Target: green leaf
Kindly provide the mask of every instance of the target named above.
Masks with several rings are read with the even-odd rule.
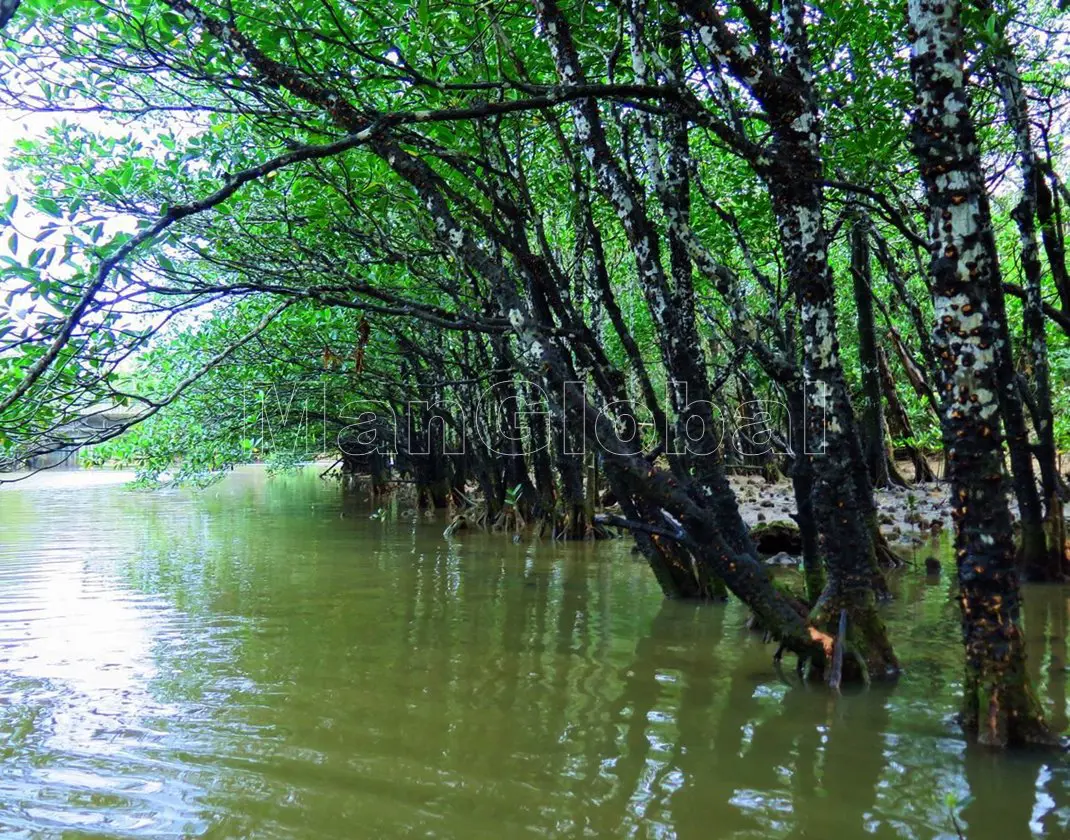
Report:
[[[36,199],[36,205],[41,211],[58,218],[62,217],[63,213],[59,204],[53,199],[44,197]]]

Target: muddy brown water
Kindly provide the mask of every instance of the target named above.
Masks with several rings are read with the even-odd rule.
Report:
[[[897,578],[887,617],[906,671],[899,683],[833,697],[773,672],[770,647],[742,629],[746,612],[738,605],[700,607],[663,601],[650,574],[622,541],[592,545],[515,544],[499,537],[468,533],[445,542],[442,522],[412,521],[393,508],[377,519],[362,500],[307,472],[274,478],[250,468],[204,491],[130,492],[104,473],[54,473],[0,493],[0,835],[33,837],[480,838],[954,838],[952,812],[968,838],[1070,837],[1070,767],[1063,757],[1028,754],[996,756],[966,746],[953,721],[961,675],[956,606],[949,576],[934,583],[911,571]],[[1066,589],[1032,588],[1025,597],[1031,668],[1052,721],[1066,727]]]

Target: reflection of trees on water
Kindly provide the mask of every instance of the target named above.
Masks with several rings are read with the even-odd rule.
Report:
[[[1065,587],[1032,585],[1026,588],[1023,608],[1026,638],[1029,649],[1028,670],[1054,728],[1062,733],[1068,726],[1066,689],[1067,675],[1067,616],[1070,593]]]
[[[777,682],[769,669],[772,650],[741,630],[745,613],[738,605],[704,607],[660,602],[640,568],[618,547],[517,545],[475,533],[443,544],[439,526],[338,518],[337,510],[311,519],[293,504],[268,508],[261,516],[148,516],[145,549],[153,562],[131,563],[129,574],[215,627],[231,627],[226,656],[196,635],[168,654],[204,688],[216,686],[209,710],[186,730],[190,757],[212,781],[205,811],[227,817],[221,828],[255,835],[282,827],[329,836],[364,834],[434,831],[448,836],[619,836],[849,838],[947,835],[952,831],[943,801],[946,792],[975,797],[961,812],[971,838],[1026,836],[1030,827],[1060,837],[1067,773],[1035,757],[987,759],[967,751],[948,717],[956,706],[960,679],[953,586],[904,576],[890,614],[908,671],[899,685],[831,699],[826,691]],[[1049,705],[1065,711],[1065,677],[1050,671],[1065,661],[1066,598],[1034,598],[1025,599],[1034,678]],[[167,689],[178,696],[190,685],[178,682]]]
[[[645,748],[652,740],[645,719],[634,716],[626,754],[630,771],[622,787],[631,790],[633,804],[639,796],[648,798],[647,811],[657,814],[681,839],[714,837],[849,837],[861,833],[865,808],[870,807],[884,761],[880,748],[881,720],[858,720],[859,714],[883,714],[881,704],[859,704],[856,697],[832,703],[826,692],[768,681],[768,650],[756,650],[753,640],[739,637],[739,614],[699,608],[690,627],[680,620],[680,606],[668,603],[654,620],[650,634],[639,643],[626,694],[647,697],[648,714],[675,721],[676,737],[663,751]],[[679,690],[671,697],[659,693],[657,676],[667,669],[675,672]],[[699,658],[687,652],[691,641],[707,642],[720,653],[714,658]],[[863,740],[868,731],[875,740],[875,749],[866,750]],[[708,630],[706,640],[691,632],[696,624]]]

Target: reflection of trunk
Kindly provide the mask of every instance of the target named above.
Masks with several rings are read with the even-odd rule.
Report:
[[[844,809],[854,806],[855,796],[829,799],[815,797],[814,790],[825,787],[814,772],[819,765],[825,774],[830,768],[823,757],[829,705],[813,692],[792,687],[772,703],[759,686],[751,668],[751,653],[744,645],[738,658],[711,663],[690,659],[683,671],[675,720],[679,736],[670,764],[688,781],[676,789],[669,802],[673,815],[673,835],[681,840],[705,840],[711,837],[755,837],[782,836],[821,838],[852,836],[825,830]],[[767,808],[740,807],[755,792],[776,792],[781,813],[773,818]],[[807,806],[821,812],[825,819],[808,823]],[[716,830],[710,828],[710,813],[717,813]],[[798,800],[789,801],[790,791],[798,791]],[[880,760],[881,750],[876,749],[875,760]]]
[[[864,837],[870,834],[887,837],[893,835],[891,829],[886,833],[871,828],[872,816],[885,794],[887,760],[884,743],[890,720],[888,704],[857,695],[843,698],[834,710],[830,709],[823,729],[820,722],[816,728],[824,731],[821,786],[827,793],[827,799],[816,799],[803,790],[802,795],[815,810],[809,831],[804,820],[799,837]],[[837,815],[834,827],[826,813],[829,802],[835,802]]]
[[[1023,595],[1024,630],[1028,649],[1027,672],[1031,681],[1038,691],[1046,691],[1053,729],[1058,732],[1067,727],[1065,666],[1066,662],[1066,596],[1062,587],[1032,586]]]
[[[948,448],[966,658],[963,723],[983,743],[1002,747],[1013,742],[1051,739],[1026,672],[1024,643],[1019,623],[1019,588],[1015,567],[1010,515],[1003,492],[1000,428],[1001,387],[1006,385],[1000,369],[1008,358],[998,345],[1005,335],[998,268],[995,243],[975,132],[965,88],[959,3],[930,4],[924,0],[909,0],[909,20],[913,34],[911,69],[917,94],[913,137],[929,206],[935,321],[933,342],[943,363],[944,405],[942,421]]]
[[[975,750],[966,750],[962,765],[969,793],[959,814],[969,837],[1026,837],[1030,836],[1053,837],[1066,835],[1058,803],[1051,803],[1056,807],[1046,808],[1048,819],[1060,815],[1056,824],[1054,819],[1034,834],[1033,827],[1036,823],[1037,803],[1040,798],[1036,773],[1025,772],[1021,766]],[[1057,795],[1064,785],[1054,784],[1046,787]]]
[[[858,327],[858,349],[861,378],[862,402],[860,412],[860,432],[865,463],[874,487],[887,487],[890,483],[887,453],[885,424],[883,416],[877,354],[877,345],[871,286],[870,253],[866,228],[862,220],[856,220],[851,229],[851,266]]]
[[[1046,593],[1051,624],[1049,637],[1051,641],[1050,673],[1048,681],[1048,693],[1052,708],[1052,725],[1057,732],[1063,732],[1068,725],[1067,714],[1066,680],[1063,676],[1069,664],[1067,657],[1067,634],[1068,630],[1067,617],[1068,603],[1063,591],[1057,590],[1053,592]]]
[[[668,692],[658,678],[668,653],[659,625],[669,607],[664,605],[661,611],[653,620],[651,628],[637,642],[635,652],[619,677],[623,691],[611,704],[603,754],[618,756],[608,767],[598,768],[600,773],[611,773],[616,780],[610,789],[613,813],[625,813],[636,794],[645,787],[651,759],[651,739],[648,731],[652,721],[661,717],[659,711]]]
[[[724,691],[729,669],[734,676],[745,670],[723,654],[737,649],[723,644],[725,610],[664,604],[638,642],[634,654],[620,670],[620,694],[605,725],[606,737],[602,754],[620,757],[595,771],[614,775],[612,814],[626,813],[640,795],[645,799],[652,790],[662,791],[673,814],[671,836],[684,840],[710,836],[708,814],[717,813],[717,836],[729,837],[756,828],[755,820],[729,805],[739,778],[726,770],[755,755],[751,750],[740,750],[740,742],[757,708],[753,684],[744,673],[737,691],[725,701]],[[660,766],[660,774],[677,772],[688,781],[682,786],[651,783],[651,769]],[[673,733],[668,749],[651,749],[667,726]],[[667,685],[660,679],[666,672],[674,675],[674,685]]]

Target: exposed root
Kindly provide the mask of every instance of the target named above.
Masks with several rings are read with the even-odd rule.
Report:
[[[517,536],[526,526],[526,521],[523,516],[515,506],[507,506],[499,514],[491,526],[491,531],[510,533]]]
[[[613,534],[608,527],[588,516],[584,509],[574,507],[569,510],[556,516],[552,531],[552,539],[557,540],[598,540],[610,538]]]
[[[484,530],[488,529],[489,512],[485,504],[476,504],[465,508],[454,515],[443,533],[444,538],[450,538],[459,530],[469,529]]]
[[[829,658],[830,664],[827,682],[831,689],[838,691],[842,680],[844,650],[847,643],[846,637],[847,631],[847,609],[841,609],[840,614],[838,632],[831,655]]]
[[[536,539],[547,537],[553,540],[596,540],[613,538],[616,534],[608,525],[588,517],[582,513],[574,514],[552,511],[547,515],[528,520],[515,505],[506,504],[496,516],[492,515],[485,502],[475,502],[462,495],[463,507],[457,507],[452,497],[448,509],[449,524],[444,531],[444,537],[450,537],[459,531],[467,529],[504,533],[515,536],[526,530]]]
[[[873,528],[874,547],[877,563],[880,568],[899,568],[905,565],[907,561],[895,552],[879,528]]]

